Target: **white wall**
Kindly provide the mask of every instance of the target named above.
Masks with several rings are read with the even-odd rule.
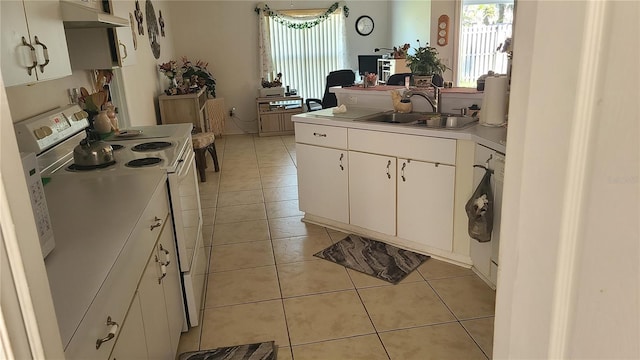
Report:
[[[423,46],[430,42],[431,6],[431,1],[418,1],[392,0],[390,3],[391,40],[392,46],[388,47],[399,46],[408,43],[414,48],[418,47],[417,39],[420,43]]]
[[[496,305],[494,359],[582,359],[587,358],[640,359],[640,320],[639,197],[640,153],[637,115],[628,116],[628,109],[638,109],[640,52],[639,2],[618,1],[584,2],[568,1],[523,1],[518,3],[514,53],[501,233],[500,258]],[[562,23],[564,30],[560,37],[549,24]]]
[[[224,98],[227,108],[236,107],[238,121],[227,120],[225,134],[248,132],[257,132],[257,117],[255,101],[260,83],[258,52],[258,19],[254,9],[257,3],[253,1],[180,1],[171,4],[172,19],[176,22],[174,31],[176,54],[194,59],[201,59],[209,63],[209,68],[216,79],[216,96]],[[374,54],[375,47],[390,47],[390,21],[388,17],[388,0],[377,1],[347,1],[350,12],[347,21],[348,62],[351,69],[357,69],[357,54]],[[355,30],[355,20],[362,15],[371,15],[375,25],[373,33],[368,36],[359,36]],[[294,8],[317,9],[327,9],[334,1],[293,1]],[[267,1],[271,9],[291,9],[291,1]]]
[[[438,50],[442,62],[448,67],[452,69],[457,55],[457,50],[455,44],[458,33],[459,25],[455,16],[456,4],[456,0],[432,0],[431,3],[430,44]],[[450,17],[449,28],[449,40],[448,45],[443,46],[437,45],[437,34],[438,18],[442,15],[446,15]],[[447,70],[443,75],[444,81],[454,81],[454,75],[451,70]]]

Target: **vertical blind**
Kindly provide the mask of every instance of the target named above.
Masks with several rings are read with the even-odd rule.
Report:
[[[345,18],[340,10],[331,14],[328,19],[313,27],[304,29],[289,28],[269,17],[270,39],[273,68],[275,73],[282,73],[283,86],[289,86],[293,89],[297,89],[298,95],[307,98],[322,98],[324,90],[326,77],[330,71],[338,70],[344,67],[345,47]]]

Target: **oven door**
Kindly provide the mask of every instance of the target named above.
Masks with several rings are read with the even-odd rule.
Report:
[[[179,161],[175,173],[168,173],[171,206],[172,210],[181,272],[187,272],[191,269],[202,227],[203,222],[202,217],[194,153],[192,149],[188,147]]]

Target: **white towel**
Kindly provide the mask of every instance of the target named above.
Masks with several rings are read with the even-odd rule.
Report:
[[[348,112],[347,111],[347,109],[345,105],[343,104],[341,105],[333,108],[332,111],[333,114],[344,113]]]

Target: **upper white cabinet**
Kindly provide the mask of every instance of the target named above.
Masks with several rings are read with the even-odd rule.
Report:
[[[69,53],[72,68],[81,70],[94,69],[108,69],[136,64],[136,51],[133,38],[131,23],[128,26],[124,27],[106,28],[102,27],[90,28],[70,28],[66,29],[66,37],[69,48]],[[132,2],[120,1],[110,1],[110,13],[121,18],[129,20],[131,22],[130,13]]]
[[[22,1],[10,0],[1,0],[0,4],[1,24],[1,53],[2,73],[5,86],[11,86],[58,78],[71,75],[71,70],[67,44],[64,31],[59,1],[44,1],[26,0]]]

